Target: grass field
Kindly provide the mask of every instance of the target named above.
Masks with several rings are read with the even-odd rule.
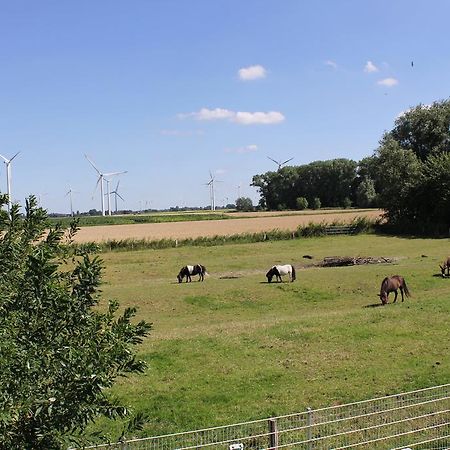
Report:
[[[321,407],[450,382],[450,280],[435,276],[439,271],[438,265],[447,254],[448,240],[412,239],[371,235],[354,236],[328,237],[201,248],[195,247],[104,254],[105,270],[104,298],[117,298],[123,306],[138,305],[138,318],[153,322],[154,330],[139,350],[140,356],[149,362],[149,368],[145,375],[121,379],[114,391],[136,410],[149,413],[150,421],[141,434],[145,436],[232,423],[301,411],[308,407]],[[377,295],[383,276],[397,274],[404,275],[413,297],[381,308]],[[334,268],[316,268],[309,265],[331,255],[352,256],[381,256],[398,258],[397,263]],[[292,263],[299,269],[295,283],[267,284],[264,274],[274,263]],[[175,276],[182,265],[197,263],[205,264],[210,274],[204,283],[177,284]],[[100,421],[98,427],[111,430],[119,425]],[[301,258],[305,254],[314,255],[313,261]]]

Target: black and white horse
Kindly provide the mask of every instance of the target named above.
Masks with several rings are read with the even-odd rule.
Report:
[[[270,268],[266,275],[267,279],[268,279],[268,283],[271,283],[273,276],[276,276],[276,280],[280,282],[282,282],[282,276],[288,275],[290,279],[291,283],[292,282],[296,279],[296,274],[294,266],[288,264],[286,265],[276,265]]]
[[[207,275],[206,268],[205,266],[197,264],[198,265],[187,265],[181,268],[180,272],[177,276],[178,282],[181,283],[182,282],[184,277],[186,277],[186,282],[190,282],[192,281],[191,276],[194,275],[199,275],[199,277],[198,281],[202,281],[204,280],[204,276]]]

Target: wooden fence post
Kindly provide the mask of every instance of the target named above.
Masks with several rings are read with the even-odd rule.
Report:
[[[272,450],[277,450],[278,448],[278,431],[277,420],[274,418],[272,418],[268,420],[269,432],[269,449]]]
[[[308,443],[308,450],[312,450],[313,446],[312,441],[311,443],[312,435],[312,431],[311,427],[313,424],[313,415],[312,410],[309,406],[307,409],[308,413],[308,421],[307,438],[309,442]]]

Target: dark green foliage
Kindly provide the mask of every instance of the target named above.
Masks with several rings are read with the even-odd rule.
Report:
[[[353,199],[354,195],[353,188],[356,178],[357,162],[346,159],[336,159],[325,161],[318,161],[305,165],[284,167],[276,172],[267,172],[263,174],[253,176],[252,185],[258,188],[261,196],[260,205],[272,209],[297,209],[296,201],[298,197],[304,197],[310,201],[316,197],[320,198],[322,207],[342,206],[345,198]]]
[[[253,211],[254,207],[251,199],[247,197],[241,197],[236,200],[236,209],[239,211],[243,211],[247,212],[249,211]]]
[[[356,190],[356,206],[364,208],[376,206],[375,205],[377,194],[376,194],[374,181],[368,176],[364,176],[364,177],[358,186]]]
[[[314,210],[316,210],[321,208],[321,201],[319,197],[314,197],[312,202],[311,207]]]
[[[0,211],[0,262],[2,269],[0,275],[0,382],[0,449],[60,449],[79,439],[83,441],[82,434],[86,426],[100,415],[113,419],[129,415],[129,410],[116,399],[110,397],[105,389],[111,387],[118,376],[144,371],[145,363],[137,359],[133,349],[149,332],[150,326],[147,322],[131,323],[136,311],[130,307],[117,317],[118,304],[112,300],[104,313],[99,310],[98,289],[101,283],[102,263],[99,258],[91,255],[88,248],[69,246],[77,229],[76,222],[67,231],[58,227],[47,229],[48,223],[45,211],[37,207],[35,198],[31,197],[26,203],[26,216],[22,218],[17,204],[13,206],[10,220],[4,212]],[[4,205],[6,198],[2,196],[0,203]]]
[[[373,157],[377,169],[373,170],[373,164],[368,164],[365,168],[375,180],[375,187],[378,192],[377,201],[385,211],[390,224],[401,231],[428,234],[441,234],[447,232],[450,222],[449,154],[450,150],[450,100],[436,102],[429,106],[419,105],[402,114],[396,121],[393,129],[383,137],[380,146]]]
[[[387,137],[396,141],[402,149],[413,151],[420,160],[425,161],[432,154],[446,152],[450,152],[450,100],[435,102],[431,105],[424,105],[420,104],[402,114],[396,119],[394,127]]]
[[[352,204],[352,202],[350,198],[349,197],[345,197],[342,202],[342,204],[341,206],[346,209],[350,208]]]
[[[306,198],[304,197],[298,197],[296,200],[296,206],[298,210],[304,210],[308,208],[308,202]]]

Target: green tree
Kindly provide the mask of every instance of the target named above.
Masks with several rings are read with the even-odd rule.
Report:
[[[350,198],[349,197],[345,197],[342,202],[342,207],[346,209],[350,208],[352,204],[352,202]]]
[[[101,281],[102,263],[100,259],[70,245],[76,230],[76,224],[66,231],[56,227],[46,231],[48,224],[45,211],[37,207],[35,197],[27,199],[25,218],[21,217],[18,204],[13,206],[10,219],[4,212],[0,212],[0,339],[0,360],[2,364],[0,372],[0,449],[65,449],[70,442],[81,437],[87,425],[99,416],[118,418],[129,415],[129,410],[109,394],[108,390],[119,376],[144,371],[145,363],[137,359],[133,349],[149,333],[151,325],[142,321],[133,325],[134,308],[128,308],[118,317],[118,302],[111,301],[104,312],[100,309],[98,290]],[[5,204],[6,196],[0,196],[0,206]]]
[[[251,199],[247,197],[241,197],[236,200],[236,209],[239,211],[253,211],[254,207]]]
[[[312,203],[312,209],[316,210],[321,208],[321,201],[319,197],[314,197]]]
[[[373,206],[377,195],[375,189],[375,185],[373,180],[366,175],[360,183],[356,191],[356,202],[357,206],[365,208]]]
[[[401,148],[413,151],[420,160],[425,161],[429,155],[444,152],[450,152],[450,99],[432,103],[432,105],[424,105],[420,104],[410,109],[402,114],[396,119],[394,127],[383,139],[392,139],[398,143]]]
[[[411,215],[413,215],[416,223],[420,225],[422,232],[435,233],[446,233],[450,224],[450,153],[442,153],[429,156],[423,165],[422,170],[422,176],[411,195],[413,201],[410,202]]]
[[[304,197],[298,197],[296,200],[296,205],[298,210],[304,210],[308,208],[308,202],[306,198]]]
[[[407,221],[415,220],[415,204],[416,200],[413,194],[416,190],[422,179],[422,165],[415,153],[411,150],[403,150],[394,139],[385,140],[377,151],[378,162],[377,171],[377,176],[380,185],[379,200],[379,206],[386,210],[386,215],[391,223],[401,223]]]

